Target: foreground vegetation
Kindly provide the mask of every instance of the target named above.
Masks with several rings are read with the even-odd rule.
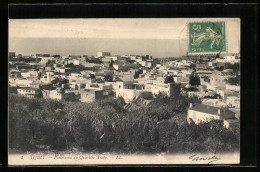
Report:
[[[186,115],[189,102],[196,102],[200,100],[194,98],[192,99],[182,96],[172,99],[159,96],[154,99],[152,103],[140,109],[127,111],[122,107],[126,104],[122,98],[105,100],[103,101],[90,103],[70,102],[57,101],[44,99],[30,99],[16,95],[10,95],[9,100],[9,146],[11,150],[28,151],[40,151],[49,150],[53,151],[76,150],[84,152],[103,152],[126,153],[145,153],[168,152],[172,153],[209,152],[235,151],[239,150],[239,133],[230,129],[225,129],[222,122],[218,121],[214,121],[200,125],[190,124],[186,123]]]

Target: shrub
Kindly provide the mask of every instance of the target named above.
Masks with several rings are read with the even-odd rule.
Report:
[[[190,77],[189,84],[193,86],[197,86],[200,85],[200,80],[199,76],[193,73],[190,75]]]
[[[150,92],[142,92],[139,96],[144,99],[148,100],[152,100],[153,98],[153,94]]]
[[[104,79],[105,81],[109,81],[109,82],[113,81],[113,76],[109,75],[105,75]]]
[[[188,124],[186,120],[186,112],[189,102],[196,102],[200,100],[196,98],[188,98],[184,96],[174,97],[176,98],[159,97],[155,98],[151,104],[140,109],[131,111],[124,111],[122,107],[125,103],[122,98],[110,99],[92,103],[70,102],[63,101],[61,102],[45,99],[30,99],[14,95],[9,97],[9,107],[16,107],[14,108],[9,108],[9,147],[12,149],[17,149],[21,151],[28,151],[41,150],[40,145],[49,146],[51,150],[56,151],[77,149],[83,151],[100,152],[104,152],[108,151],[118,153],[153,153],[165,151],[185,153],[198,152],[218,152],[235,151],[239,149],[239,132],[231,129],[224,129],[222,121],[213,121],[199,125],[195,125],[194,123]]]
[[[238,77],[233,77],[226,79],[226,82],[231,85],[239,85],[240,83],[240,78]]]
[[[173,76],[171,75],[167,76],[166,75],[164,83],[175,83],[174,80]]]

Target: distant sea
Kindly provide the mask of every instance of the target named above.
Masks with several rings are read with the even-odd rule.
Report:
[[[102,51],[106,51],[111,52],[112,55],[120,55],[124,54],[139,55],[147,54],[151,55],[155,58],[172,57],[178,57],[186,54],[187,50],[187,44],[185,40],[167,39],[114,39],[76,38],[9,38],[9,52],[14,52],[17,54],[29,55],[39,53],[57,54],[64,55],[96,55],[97,52]]]

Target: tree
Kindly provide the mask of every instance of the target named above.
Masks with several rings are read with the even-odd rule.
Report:
[[[229,69],[232,69],[236,76],[238,76],[238,73],[240,69],[240,67],[239,63],[235,63],[229,67],[231,68]]]
[[[56,84],[57,86],[61,87],[63,83],[65,85],[69,83],[69,80],[67,79],[61,78],[57,78],[51,81],[52,84]]]
[[[113,77],[110,75],[105,75],[104,80],[110,82],[114,81],[113,80]]]
[[[170,76],[166,76],[165,79],[164,83],[175,83],[172,75],[168,75]]]
[[[30,124],[31,124],[30,126],[32,134],[32,139],[35,139],[35,135],[37,126],[37,110],[42,109],[41,104],[40,102],[33,99],[30,103],[29,101],[28,108],[31,112],[31,119]]]
[[[120,96],[120,98],[119,96],[116,100],[115,98],[115,102],[118,106],[122,107],[126,104],[124,98]]]
[[[140,95],[141,98],[148,100],[152,100],[153,98],[153,94],[150,92],[142,92]]]
[[[219,94],[215,94],[211,96],[210,95],[206,96],[204,96],[204,98],[217,99],[221,99],[221,96]]]
[[[163,99],[167,98],[167,96],[165,92],[158,91],[160,92],[157,94],[155,94],[155,98],[161,100],[159,99]]]
[[[240,78],[238,77],[232,77],[230,78],[229,78],[225,80],[228,84],[233,85],[239,85],[240,83]]]
[[[122,111],[123,107],[125,103],[122,97],[116,99],[104,100],[97,102],[87,103],[62,101],[62,102],[45,99],[36,100],[16,95],[11,95],[9,99],[10,108],[9,109],[9,148],[19,151],[39,151],[43,150],[54,151],[68,151],[74,148],[80,151],[96,152],[127,153],[133,153],[140,152],[144,153],[159,152],[183,153],[206,152],[231,152],[239,150],[240,133],[238,129],[230,127],[229,129],[224,128],[222,120],[214,120],[197,125],[193,122],[187,123],[187,107],[190,103],[200,103],[200,99],[196,97],[189,97],[181,95],[177,97],[170,98],[165,97],[160,93],[161,96],[154,99],[149,106],[143,106],[139,109],[128,111]],[[35,118],[31,120],[31,114],[33,110]],[[41,148],[37,145],[42,145],[46,148]],[[45,118],[41,117],[46,114]]]
[[[193,73],[190,75],[190,79],[189,84],[193,86],[197,86],[200,85],[200,77],[197,75]]]
[[[95,79],[95,75],[93,74],[89,74],[91,79]]]
[[[215,69],[219,71],[223,71],[224,70],[224,66],[219,66],[221,67],[215,67]]]
[[[138,78],[140,74],[144,73],[143,72],[143,68],[139,69],[137,69],[139,70],[135,73],[134,78]]]
[[[31,111],[32,115],[32,118],[34,118],[34,112],[37,110],[42,108],[41,105],[41,103],[39,101],[33,100],[30,102],[29,101],[28,107]]]

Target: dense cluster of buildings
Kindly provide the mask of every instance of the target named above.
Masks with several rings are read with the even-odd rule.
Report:
[[[225,119],[227,126],[235,121],[239,120],[240,112],[240,85],[229,83],[228,80],[236,78],[240,76],[240,70],[234,70],[235,64],[240,64],[240,59],[239,55],[232,55],[215,58],[204,56],[198,56],[180,59],[155,59],[149,55],[113,55],[109,52],[98,52],[96,56],[82,55],[69,55],[65,56],[45,54],[39,54],[28,56],[23,56],[20,54],[16,56],[14,52],[9,52],[9,94],[18,94],[32,98],[42,97],[48,99],[64,100],[86,102],[91,102],[104,99],[110,97],[123,97],[126,102],[130,102],[144,92],[149,92],[155,95],[161,93],[167,96],[173,97],[179,94],[184,94],[190,97],[195,96],[201,98],[203,104],[191,105],[188,111],[188,120],[192,120],[198,123],[210,119]],[[190,80],[190,75],[196,75],[199,79],[199,84],[191,85]],[[168,76],[173,77],[173,82],[165,81]]]

